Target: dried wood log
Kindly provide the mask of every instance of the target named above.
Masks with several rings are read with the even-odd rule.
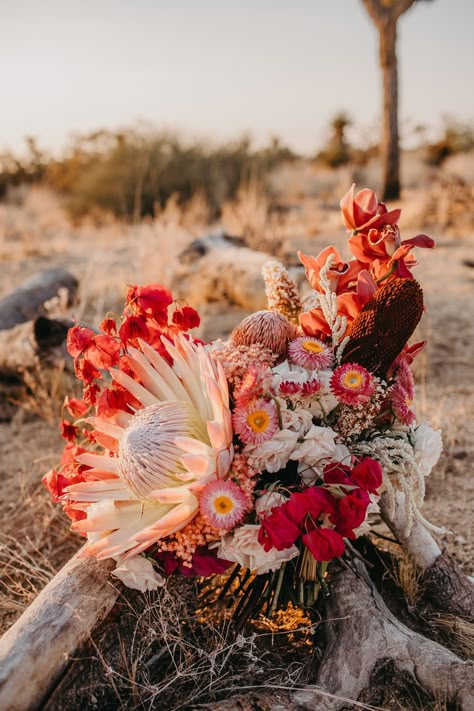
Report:
[[[176,270],[173,287],[175,291],[195,305],[220,301],[231,303],[250,311],[265,309],[267,304],[263,278],[260,271],[263,265],[271,256],[267,254],[247,248],[241,239],[229,236],[223,233],[198,238],[178,256],[179,265]]]
[[[432,697],[457,705],[459,711],[468,711],[474,707],[474,662],[463,660],[441,645],[413,631],[400,622],[388,609],[369,577],[364,565],[356,559],[351,568],[347,567],[336,574],[331,583],[331,594],[326,603],[326,631],[328,642],[318,673],[317,687],[294,693],[293,700],[306,709],[318,708],[322,711],[335,711],[348,705],[347,700],[357,701],[364,690],[371,686],[371,680],[378,667],[391,663],[392,668],[406,679],[411,678],[413,684],[420,687]],[[321,689],[334,694],[333,698],[321,695]]]
[[[21,378],[24,372],[39,366],[56,367],[60,362],[65,364],[68,369],[73,370],[73,362],[66,349],[66,338],[68,330],[74,322],[64,319],[51,319],[41,316],[34,320],[18,324],[10,329],[0,331],[0,377],[7,378]]]
[[[24,282],[14,291],[0,300],[0,330],[10,329],[19,324],[32,320],[41,315],[46,316],[48,312],[47,303],[56,297],[60,297],[68,306],[72,303],[77,291],[78,283],[76,278],[63,268],[52,268],[39,273]]]
[[[0,708],[10,711],[24,711],[40,708],[51,689],[69,663],[70,657],[77,648],[89,635],[94,626],[110,612],[120,591],[109,582],[108,572],[113,566],[113,561],[99,562],[90,558],[80,558],[76,554],[49,583],[16,623],[10,628],[0,640]]]
[[[432,606],[438,610],[462,617],[470,621],[474,621],[474,586],[469,578],[463,572],[454,559],[445,552],[443,553],[430,532],[420,523],[415,521],[407,536],[404,494],[398,490],[395,494],[396,502],[395,516],[391,519],[388,513],[388,501],[385,495],[381,496],[380,506],[383,517],[388,526],[400,541],[417,566],[424,572],[424,584],[426,591],[426,596]]]

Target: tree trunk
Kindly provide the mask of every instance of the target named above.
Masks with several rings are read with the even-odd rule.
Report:
[[[399,161],[398,103],[398,75],[396,51],[396,17],[386,16],[378,23],[380,60],[383,82],[383,116],[381,146],[382,176],[382,200],[391,200],[400,198]]]

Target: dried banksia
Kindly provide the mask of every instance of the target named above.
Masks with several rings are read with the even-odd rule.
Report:
[[[258,344],[276,354],[281,361],[286,358],[288,347],[288,343],[296,337],[296,329],[282,314],[267,310],[263,310],[254,313],[246,317],[232,332],[229,339],[232,344],[236,346],[250,346]]]
[[[423,312],[423,294],[420,286],[415,279],[394,278],[378,289],[351,324],[346,333],[349,339],[345,347],[341,361],[343,363],[357,363],[378,376],[384,378],[390,366],[403,349],[419,322]]]
[[[265,289],[269,310],[286,316],[289,321],[297,324],[299,315],[303,310],[297,285],[291,277],[285,267],[278,260],[269,260],[262,266],[262,274],[265,284]]]

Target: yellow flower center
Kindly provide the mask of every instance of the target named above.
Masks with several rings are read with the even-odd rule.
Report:
[[[264,432],[267,428],[270,422],[270,418],[268,414],[265,410],[257,410],[257,411],[250,413],[247,418],[247,423],[250,429],[256,433],[260,433]]]
[[[234,508],[234,504],[233,500],[229,497],[225,495],[221,495],[216,498],[213,502],[214,510],[215,508],[216,513],[221,514],[227,514],[231,512]]]
[[[348,371],[344,376],[343,380],[343,384],[346,388],[351,389],[356,389],[360,388],[363,384],[363,378],[361,374],[356,371]]]
[[[303,348],[310,353],[317,354],[321,353],[324,349],[324,347],[320,344],[316,342],[310,341],[304,341],[302,344]]]

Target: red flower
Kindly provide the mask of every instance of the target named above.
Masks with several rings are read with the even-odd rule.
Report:
[[[111,336],[104,334],[98,334],[94,336],[93,342],[87,349],[85,354],[87,358],[96,368],[103,369],[108,369],[118,364],[120,353],[120,345],[118,341]]]
[[[382,468],[378,461],[367,457],[358,464],[352,469],[352,479],[361,489],[376,494],[382,483]]]
[[[127,303],[134,302],[142,313],[146,313],[155,316],[155,312],[161,312],[165,311],[167,307],[173,303],[173,298],[169,289],[159,284],[151,284],[143,286],[131,287],[127,295]]]
[[[337,249],[333,245],[326,248],[316,257],[304,255],[300,250],[297,255],[305,268],[307,278],[314,290],[319,291],[323,291],[320,281],[320,271],[324,267],[329,256],[334,256],[334,260],[331,267],[328,272],[327,276],[330,284],[331,290],[339,294],[349,290],[355,284],[358,274],[365,266],[356,260],[352,260],[349,262],[343,262]]]
[[[173,323],[180,327],[184,331],[194,328],[199,327],[201,319],[197,311],[191,307],[185,305],[184,307],[176,309],[173,314],[172,319]]]
[[[344,553],[344,542],[342,537],[337,531],[326,528],[315,528],[302,536],[303,543],[311,552],[317,561],[324,562],[340,556]]]
[[[60,427],[61,433],[61,437],[69,441],[73,441],[77,438],[78,428],[67,420],[62,420]]]
[[[367,492],[360,489],[357,489],[337,501],[338,509],[336,514],[330,517],[331,522],[335,525],[336,530],[343,536],[352,539],[357,538],[353,530],[361,525],[365,519],[367,508],[370,502]]]
[[[72,417],[81,417],[88,411],[89,407],[84,401],[74,398],[69,398],[67,395],[65,398],[64,405]]]
[[[90,405],[94,405],[96,401],[97,395],[100,391],[100,387],[95,383],[90,383],[84,387],[83,394],[83,398],[86,403]]]
[[[132,315],[126,316],[119,330],[119,336],[121,341],[125,344],[132,341],[135,345],[138,338],[146,339],[149,334],[149,330],[147,326],[145,318],[143,316]]]
[[[91,329],[78,326],[75,326],[68,330],[67,339],[67,351],[74,359],[82,353],[93,343],[94,333]]]
[[[388,224],[393,225],[397,224],[401,211],[400,209],[396,209],[389,212],[384,203],[378,202],[375,192],[369,189],[364,189],[355,194],[355,184],[353,184],[349,190],[343,197],[340,202],[343,221],[347,229],[351,231],[366,232],[371,228],[380,228]]]
[[[323,476],[325,484],[348,485],[354,484],[351,478],[352,469],[348,466],[338,462],[334,462],[327,465],[324,469]]]
[[[100,372],[90,361],[85,358],[76,359],[74,363],[75,373],[76,377],[82,380],[86,383],[91,383],[96,378],[100,378],[102,377]],[[87,402],[87,401],[84,397],[84,401]]]
[[[117,331],[117,327],[115,319],[111,317],[108,317],[103,320],[99,326],[99,329],[109,335],[116,335]]]
[[[268,516],[263,519],[258,535],[258,541],[264,548],[266,552],[273,548],[280,550],[291,547],[301,534],[300,528],[289,518],[284,509],[284,504],[275,510]]]

